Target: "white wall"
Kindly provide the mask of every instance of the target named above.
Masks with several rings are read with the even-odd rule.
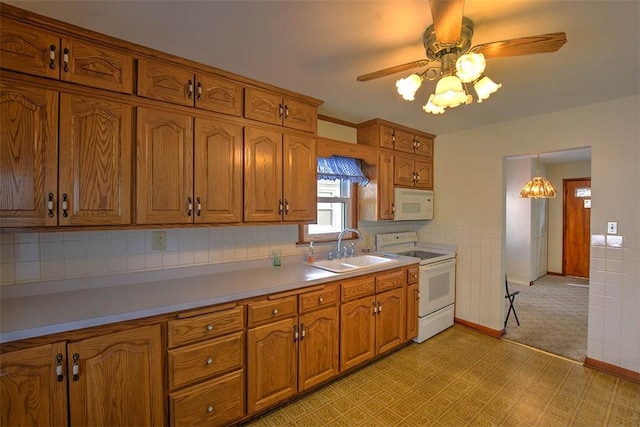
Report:
[[[518,158],[516,159],[507,159],[505,163],[506,191],[505,247],[506,261],[505,271],[510,282],[522,285],[528,285],[531,279],[532,263],[532,231],[532,199],[520,199],[520,192],[525,183],[531,179],[532,163],[530,158]]]
[[[640,132],[638,124],[640,100],[638,95],[626,98],[436,137],[434,152],[436,205],[434,221],[421,229],[422,235],[440,239],[452,239],[459,243],[459,264],[456,317],[498,330],[503,328],[504,304],[502,279],[505,269],[505,180],[503,162],[504,157],[592,146],[592,232],[588,357],[640,373],[640,191]],[[604,239],[606,221],[618,220],[620,239]]]

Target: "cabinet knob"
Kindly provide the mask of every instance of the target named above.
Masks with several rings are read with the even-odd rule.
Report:
[[[319,303],[323,303],[324,302],[324,298],[323,297],[319,297],[318,300]]]
[[[206,328],[208,331],[212,331],[214,327],[213,326],[212,324],[208,324],[206,327]]]
[[[210,357],[206,359],[206,363],[207,365],[211,365],[213,363],[213,359]]]
[[[278,310],[279,309],[275,308],[272,313],[274,314],[272,315],[276,315],[278,314]]]
[[[214,411],[214,407],[210,405],[210,406],[207,407],[207,411],[208,413],[212,413]]]

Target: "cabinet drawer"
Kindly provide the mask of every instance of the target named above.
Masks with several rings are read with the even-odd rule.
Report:
[[[400,287],[404,284],[405,280],[405,273],[403,269],[398,269],[390,272],[383,273],[376,275],[376,292],[381,292],[383,291]]]
[[[244,371],[238,371],[193,387],[188,388],[179,392],[169,394],[170,414],[172,426],[222,425],[226,425],[235,420],[244,416]]]
[[[170,348],[207,339],[242,330],[244,327],[244,306],[239,306],[232,309],[185,319],[173,320],[168,322],[168,344]]]
[[[412,266],[408,267],[406,271],[407,275],[407,284],[414,284],[418,283],[419,279],[419,266],[415,265],[417,266]]]
[[[338,284],[325,286],[325,289],[306,293],[299,295],[299,310],[300,314],[322,307],[334,305],[338,302],[339,297],[338,290]]]
[[[248,304],[248,326],[250,327],[274,320],[282,319],[297,314],[297,298],[296,295],[272,300],[261,301]]]
[[[244,351],[244,332],[239,332],[234,334],[216,339],[171,350],[168,352],[169,374],[169,385],[171,389],[179,387],[195,381],[207,378],[218,374],[236,369],[242,368]]]
[[[375,276],[366,276],[364,277],[359,277],[345,281],[341,284],[341,298],[342,302],[365,296],[374,294],[375,284]]]

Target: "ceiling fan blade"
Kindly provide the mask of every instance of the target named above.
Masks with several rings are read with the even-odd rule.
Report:
[[[415,61],[400,65],[398,65],[384,69],[358,76],[356,80],[359,81],[367,81],[387,76],[393,74],[409,70],[414,68],[418,68],[423,67],[430,63],[430,61],[426,59],[421,59]]]
[[[460,37],[463,14],[464,0],[430,0],[429,3],[435,32],[437,41],[444,44],[452,44],[458,41]]]
[[[567,41],[565,32],[552,33],[487,43],[478,45],[472,47],[471,51],[481,53],[487,58],[516,56],[554,52],[561,48]]]

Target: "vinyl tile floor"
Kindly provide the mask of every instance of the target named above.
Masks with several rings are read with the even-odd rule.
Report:
[[[455,325],[421,344],[413,343],[365,367],[332,382],[290,403],[264,414],[250,422],[251,426],[635,426],[640,426],[640,385],[583,366],[576,362],[505,340],[495,339],[459,325]]]

